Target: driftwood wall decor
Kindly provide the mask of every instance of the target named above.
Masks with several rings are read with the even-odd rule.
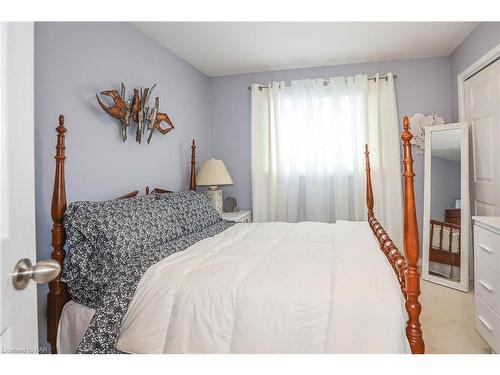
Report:
[[[112,117],[120,120],[121,126],[121,134],[123,142],[127,141],[128,134],[128,130],[131,120],[137,123],[136,132],[136,141],[141,143],[143,134],[148,131],[147,143],[149,144],[155,129],[162,134],[166,134],[174,129],[174,125],[166,113],[159,112],[159,97],[155,98],[154,106],[150,108],[149,103],[149,99],[156,84],[149,88],[139,90],[134,88],[134,92],[132,102],[126,99],[126,90],[124,84],[121,82],[121,90],[119,94],[117,90],[109,90],[103,91],[99,94],[111,97],[113,101],[113,106],[109,107],[100,99],[98,93],[96,96],[98,102],[102,109]],[[166,123],[166,127],[161,126],[162,121]]]

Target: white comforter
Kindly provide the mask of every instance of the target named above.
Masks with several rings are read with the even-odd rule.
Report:
[[[336,224],[304,223],[296,224],[282,223],[238,224],[214,237],[205,239],[184,251],[172,255],[149,268],[142,278],[123,322],[117,348],[122,351],[137,353],[409,353],[404,331],[406,316],[398,283],[385,257],[380,251],[367,223],[353,222],[340,222]]]

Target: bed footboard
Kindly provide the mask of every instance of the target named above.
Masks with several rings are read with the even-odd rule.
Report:
[[[404,129],[401,135],[404,153],[403,162],[404,169],[403,173],[404,181],[404,257],[376,218],[373,209],[374,204],[371,180],[371,172],[368,145],[365,146],[367,220],[373,232],[379,243],[380,248],[386,256],[394,271],[399,282],[402,293],[405,299],[405,305],[408,315],[408,319],[406,327],[406,334],[413,354],[423,354],[425,350],[420,321],[421,305],[419,301],[420,292],[420,276],[418,268],[419,250],[419,242],[414,193],[414,180],[413,161],[410,142],[412,135],[409,129],[409,119],[405,115],[403,122]]]

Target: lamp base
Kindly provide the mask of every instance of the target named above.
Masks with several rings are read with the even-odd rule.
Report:
[[[211,190],[213,189],[203,192],[207,197],[210,201],[212,205],[219,213],[220,214],[222,214],[223,202],[223,198],[222,191],[218,189],[216,190]]]

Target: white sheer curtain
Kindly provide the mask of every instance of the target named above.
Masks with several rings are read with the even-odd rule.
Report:
[[[252,155],[252,195],[254,220],[258,222],[271,221],[311,221],[334,222],[338,220],[365,220],[366,210],[365,199],[364,144],[368,143],[371,151],[372,171],[376,215],[399,244],[402,236],[402,199],[399,133],[393,76],[388,73],[388,79],[369,80],[366,75],[330,78],[326,85],[324,80],[295,80],[288,86],[283,82],[272,82],[267,88],[259,90],[258,85],[252,85],[251,139]]]

